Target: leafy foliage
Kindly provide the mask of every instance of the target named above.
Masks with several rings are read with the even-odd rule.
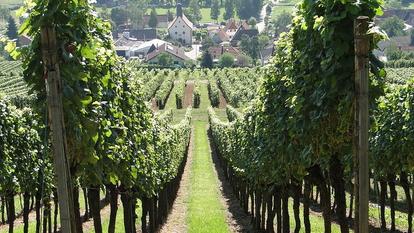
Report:
[[[159,108],[162,109],[164,108],[167,100],[174,85],[175,75],[175,73],[171,72],[170,72],[161,85],[155,96],[156,101]]]
[[[406,34],[405,30],[404,32],[405,26],[405,22],[396,16],[393,16],[386,19],[382,22],[380,26],[388,35],[390,37],[402,36]]]

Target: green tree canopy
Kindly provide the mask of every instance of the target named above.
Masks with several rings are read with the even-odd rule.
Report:
[[[202,18],[201,12],[199,4],[197,0],[191,0],[189,4],[189,9],[188,11],[190,18],[196,22],[199,22]]]
[[[276,17],[272,22],[272,26],[274,30],[274,34],[275,36],[279,36],[282,32],[287,32],[288,30],[288,25],[290,25],[292,21],[292,15],[289,13],[285,11],[284,11]]]
[[[221,67],[232,67],[234,65],[235,61],[234,57],[230,54],[228,53],[226,53],[222,55],[219,60],[219,63]]]
[[[163,53],[161,55],[160,53],[158,60],[158,64],[161,66],[168,66],[172,64],[173,63],[173,59],[172,58],[169,54]]]
[[[260,12],[262,8],[263,2],[263,0],[240,0],[236,1],[236,8],[238,16],[242,19],[249,19],[250,17],[254,17],[258,18],[260,16]]]
[[[157,14],[156,9],[154,8],[152,8],[150,15],[150,17],[148,22],[148,26],[152,28],[156,28],[158,23]]]
[[[213,62],[211,54],[207,51],[205,51],[202,55],[201,63],[201,67],[206,68],[212,68],[213,66]]]
[[[225,10],[223,14],[223,18],[226,20],[230,19],[234,17],[234,4],[233,0],[225,0],[225,5],[224,3]]]
[[[404,30],[405,26],[405,22],[401,19],[395,16],[391,16],[393,17],[386,18],[380,25],[381,28],[387,33],[389,37],[401,36],[406,35],[406,32]]]
[[[14,18],[11,16],[9,16],[8,21],[7,29],[6,34],[9,39],[17,39],[18,35],[17,28]]]
[[[128,19],[128,12],[125,8],[121,7],[116,7],[111,9],[111,19],[115,24],[117,26],[121,25],[126,23]]]
[[[252,17],[250,17],[250,20],[249,18],[248,23],[251,27],[251,28],[255,28],[257,23],[257,22],[256,18]]]
[[[130,0],[131,4],[128,5],[128,17],[130,20],[134,28],[138,28],[142,26],[144,13],[145,13],[147,8],[146,9],[147,4],[146,4],[145,0]]]
[[[217,21],[218,18],[220,13],[220,9],[218,0],[213,0],[211,7],[211,11],[210,14],[211,18]]]

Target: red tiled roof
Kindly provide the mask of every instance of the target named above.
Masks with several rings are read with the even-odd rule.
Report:
[[[190,58],[185,55],[185,51],[182,49],[177,47],[170,44],[164,44],[160,46],[155,50],[147,55],[147,59],[145,60],[149,61],[153,59],[163,52],[165,52],[171,55],[179,58],[183,60],[190,60]]]
[[[212,55],[213,59],[216,59],[220,57],[225,53],[228,53],[234,56],[235,57],[239,56],[241,53],[238,49],[234,47],[229,47],[217,46],[215,47],[211,47],[208,49],[210,54]]]
[[[217,33],[217,34],[221,41],[228,41],[230,40],[227,34],[223,29],[219,29]]]

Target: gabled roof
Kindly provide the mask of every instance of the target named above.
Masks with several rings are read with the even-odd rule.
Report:
[[[240,23],[240,27],[241,27],[245,30],[251,29],[250,28],[250,27],[248,23],[246,22],[248,21],[242,20]]]
[[[213,47],[211,47],[208,49],[209,53],[214,57],[212,58],[217,58],[221,57],[224,53],[228,53],[236,57],[243,53],[235,47],[213,46],[215,47]]]
[[[176,23],[177,19],[182,19],[185,24],[193,30],[194,30],[194,26],[192,22],[183,14],[183,16],[181,17],[179,16],[174,18],[174,20],[168,25],[168,29],[169,29]]]
[[[149,40],[156,39],[157,37],[156,29],[152,28],[144,28],[146,29],[142,29],[130,30],[130,37],[134,38],[138,40],[148,41]]]
[[[229,19],[226,25],[225,29],[228,30],[237,30],[238,28],[238,27],[235,20],[233,19]]]
[[[225,29],[227,31],[233,30],[237,30],[241,27],[246,30],[249,29],[249,26],[246,20],[241,20],[237,22],[235,19],[229,19],[226,24]]]
[[[148,54],[147,55],[146,61],[149,61],[153,59],[162,53],[167,53],[180,59],[185,61],[190,59],[189,57],[185,55],[185,51],[182,49],[177,47],[170,44],[164,44],[160,46],[155,50]]]
[[[143,43],[137,47],[132,50],[135,52],[140,53],[144,53],[146,54],[151,52],[151,47],[155,46],[154,47],[156,48],[168,42],[158,39],[152,39],[154,40],[147,41]]]
[[[241,25],[231,40],[231,42],[240,41],[243,35],[247,35],[249,37],[253,37],[258,35],[259,33],[257,29],[256,28],[248,29],[244,29]]]
[[[215,36],[220,40],[219,43],[226,41],[229,41],[230,39],[228,35],[224,30],[225,29],[219,29],[219,31],[218,29],[214,35]]]
[[[121,36],[118,40],[115,41],[115,46],[118,47],[138,47],[144,42],[134,39],[126,38],[125,36]]]

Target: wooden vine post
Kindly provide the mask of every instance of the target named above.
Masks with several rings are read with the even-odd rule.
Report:
[[[71,181],[69,161],[67,157],[67,149],[66,136],[64,122],[64,117],[62,101],[62,84],[60,76],[60,72],[58,62],[56,35],[54,27],[41,27],[41,34],[42,58],[43,61],[47,94],[47,99],[50,121],[50,127],[52,135],[52,149],[54,165],[54,169],[57,177],[57,187],[60,211],[61,229],[63,233],[76,233],[75,219],[72,192],[72,185]]]
[[[369,233],[368,211],[369,212],[368,206],[369,198],[369,177],[368,154],[368,129],[369,131],[368,92],[369,66],[369,56],[370,42],[368,34],[367,36],[369,18],[365,16],[360,16],[355,21],[355,34],[355,79],[356,95],[358,107],[357,118],[358,122],[357,126],[358,140],[357,146],[358,164],[358,170],[359,188],[358,192],[359,198],[359,203],[358,207],[359,211],[358,227],[359,233]]]

